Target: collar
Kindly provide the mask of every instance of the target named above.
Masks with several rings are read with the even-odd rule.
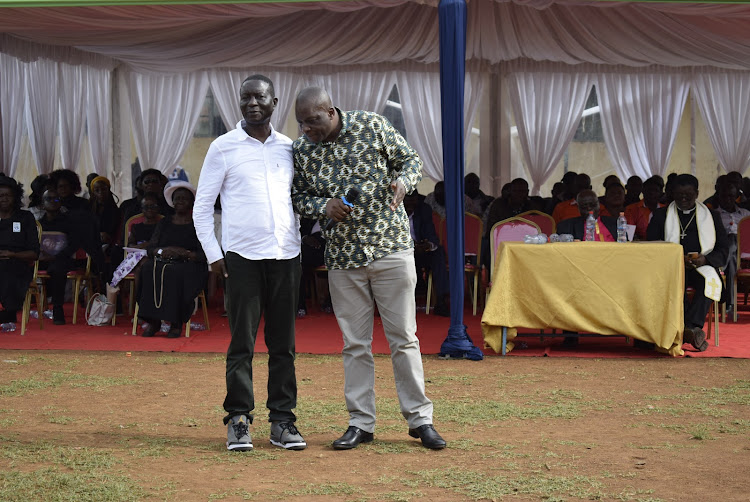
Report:
[[[337,142],[337,140],[347,132],[349,128],[349,119],[346,113],[341,111],[338,107],[333,107],[338,115],[340,124],[341,124],[341,128],[338,135],[334,141],[321,141],[320,145],[331,145]]]
[[[246,123],[245,119],[243,119],[238,122],[236,126],[236,130],[241,136],[242,141],[247,138],[251,138],[256,141],[259,141],[251,136],[245,131],[244,127]],[[272,124],[271,125],[269,121],[269,125],[271,130],[268,140],[270,140],[276,136],[276,132]]]
[[[688,210],[684,210],[678,209],[678,211],[682,214],[688,215],[695,211],[697,206],[697,205],[692,208],[693,209]]]

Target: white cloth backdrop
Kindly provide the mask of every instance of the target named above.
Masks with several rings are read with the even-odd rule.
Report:
[[[389,95],[395,82],[395,73],[388,71],[363,71],[338,72],[326,75],[318,76],[314,85],[319,85],[328,91],[331,96],[334,105],[343,110],[366,110],[382,114]]]
[[[511,105],[517,126],[518,135],[530,177],[532,193],[538,195],[542,185],[551,175],[564,154],[576,131],[588,96],[592,87],[592,78],[588,73],[541,72],[519,71],[508,76],[508,87]]]
[[[438,63],[439,53],[437,0],[374,0],[359,1],[193,5],[118,5],[43,9],[3,8],[0,18],[0,31],[16,42],[0,41],[1,50],[17,55],[26,50],[19,41],[33,41],[36,54],[71,57],[62,50],[82,46],[86,53],[121,62],[136,70],[180,73],[216,67],[234,68],[368,65],[414,63]],[[750,69],[750,41],[748,26],[750,6],[628,2],[596,2],[588,0],[486,0],[468,2],[466,63],[494,64],[521,59],[579,64],[584,63],[645,67],[650,65],[681,66],[709,66],[739,69]],[[321,30],[310,30],[310,26],[326,26]]]
[[[419,154],[423,162],[423,173],[434,181],[444,180],[443,164],[440,80],[438,72],[418,72],[396,71],[396,78],[408,142]],[[483,80],[480,75],[466,72],[464,99],[464,142],[468,142],[483,88]]]
[[[88,77],[87,67],[79,65],[70,65],[60,62],[58,66],[59,107],[60,111],[59,130],[61,163],[63,169],[76,171],[80,157],[81,147],[85,131],[86,118]]]
[[[175,168],[185,152],[192,137],[208,88],[208,77],[205,72],[201,71],[180,75],[157,75],[132,72],[127,76],[133,132],[138,156],[143,170],[154,168],[165,174],[169,173]]]
[[[40,174],[49,174],[54,167],[56,137],[58,129],[59,104],[58,95],[58,63],[48,60],[37,60],[26,65],[26,118],[29,142],[32,154]]]
[[[231,131],[242,118],[242,114],[239,107],[239,88],[244,79],[253,74],[263,74],[273,82],[276,96],[279,100],[271,119],[271,123],[275,129],[281,131],[294,104],[294,99],[299,86],[300,76],[290,72],[268,71],[249,71],[213,69],[208,72],[210,85],[222,118],[227,129]]]
[[[709,136],[719,161],[727,172],[736,171],[744,174],[750,163],[750,73],[709,73],[695,76],[693,88],[697,103],[706,124]]]
[[[597,76],[597,91],[599,99],[602,129],[609,156],[618,176],[623,180],[635,175],[645,179],[655,174],[665,177],[689,89],[689,80],[685,74],[659,74],[635,72],[630,74],[604,73]]]
[[[0,53],[0,163],[0,169],[10,177],[14,177],[16,172],[23,138],[25,121],[20,119],[23,115],[25,106],[25,93],[19,95],[18,89],[25,89],[25,68],[23,63],[16,58]]]
[[[87,77],[87,105],[86,109],[88,137],[94,170],[97,174],[106,175],[112,149],[110,140],[112,87],[112,74],[110,70],[98,69],[88,66]],[[114,186],[117,180],[110,180]]]

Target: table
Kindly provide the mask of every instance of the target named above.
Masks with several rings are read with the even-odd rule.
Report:
[[[684,275],[683,248],[678,244],[659,242],[635,242],[631,243],[587,242],[532,244],[505,242],[498,247],[493,278],[493,285],[482,319],[482,329],[486,345],[503,354],[513,348],[513,340],[519,327],[544,330],[552,328],[605,335],[624,335],[655,344],[657,348],[674,356],[682,355]]]

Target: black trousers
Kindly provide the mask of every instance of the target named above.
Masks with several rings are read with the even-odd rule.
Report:
[[[76,268],[76,264],[74,260],[70,258],[57,255],[52,261],[40,261],[40,269],[47,271],[50,277],[47,282],[47,295],[51,297],[52,304],[56,307],[62,307],[64,302],[66,282],[67,282],[67,273]]]
[[[712,300],[704,295],[705,285],[705,278],[695,270],[686,268],[685,279],[686,286],[694,288],[695,292],[690,302],[686,294],[684,297],[684,321],[686,326],[690,328],[703,328],[706,316],[712,304]]]
[[[265,321],[264,338],[269,354],[268,396],[266,405],[269,410],[269,421],[295,421],[296,417],[292,410],[296,407],[297,389],[295,369],[295,325],[301,269],[299,256],[288,260],[248,260],[233,252],[227,252],[225,260],[229,276],[227,282],[228,304],[227,308],[231,334],[231,341],[227,352],[226,371],[227,394],[223,405],[227,413],[224,419],[225,425],[235,415],[246,415],[252,423],[255,405],[252,376],[252,362],[257,331],[262,315]]]

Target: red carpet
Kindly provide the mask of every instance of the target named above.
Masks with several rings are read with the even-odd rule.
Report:
[[[190,338],[167,339],[164,332],[152,338],[131,335],[132,325],[125,317],[118,317],[118,326],[94,327],[82,324],[82,314],[77,325],[54,326],[50,320],[46,320],[41,331],[37,320],[32,319],[25,336],[20,336],[20,323],[16,332],[0,333],[0,349],[39,350],[87,350],[140,352],[144,351],[222,353],[226,351],[230,339],[227,319],[220,316],[215,309],[209,309],[211,331],[192,330]],[[548,336],[543,337],[518,337],[512,356],[536,356],[618,358],[669,357],[652,351],[635,348],[628,345],[624,337],[582,337],[577,347],[562,347],[562,338]],[[297,320],[297,349],[298,353],[331,354],[340,353],[342,346],[341,335],[334,315],[313,310],[307,317]],[[685,355],[691,357],[721,357],[750,358],[750,310],[741,308],[738,323],[720,323],[720,346],[715,348],[713,340],[709,341],[709,349],[703,353],[694,352],[691,346],[684,345]],[[418,334],[423,354],[438,354],[449,327],[449,319],[420,312],[418,316]],[[464,319],[469,334],[476,345],[482,346],[481,318],[466,310]],[[380,318],[375,319],[374,353],[384,354],[389,353]],[[257,348],[257,352],[266,352],[261,325]],[[72,306],[66,305],[67,318],[70,323]],[[484,349],[486,356],[497,356],[491,349]],[[202,322],[202,317],[198,314],[193,317],[193,322]]]

